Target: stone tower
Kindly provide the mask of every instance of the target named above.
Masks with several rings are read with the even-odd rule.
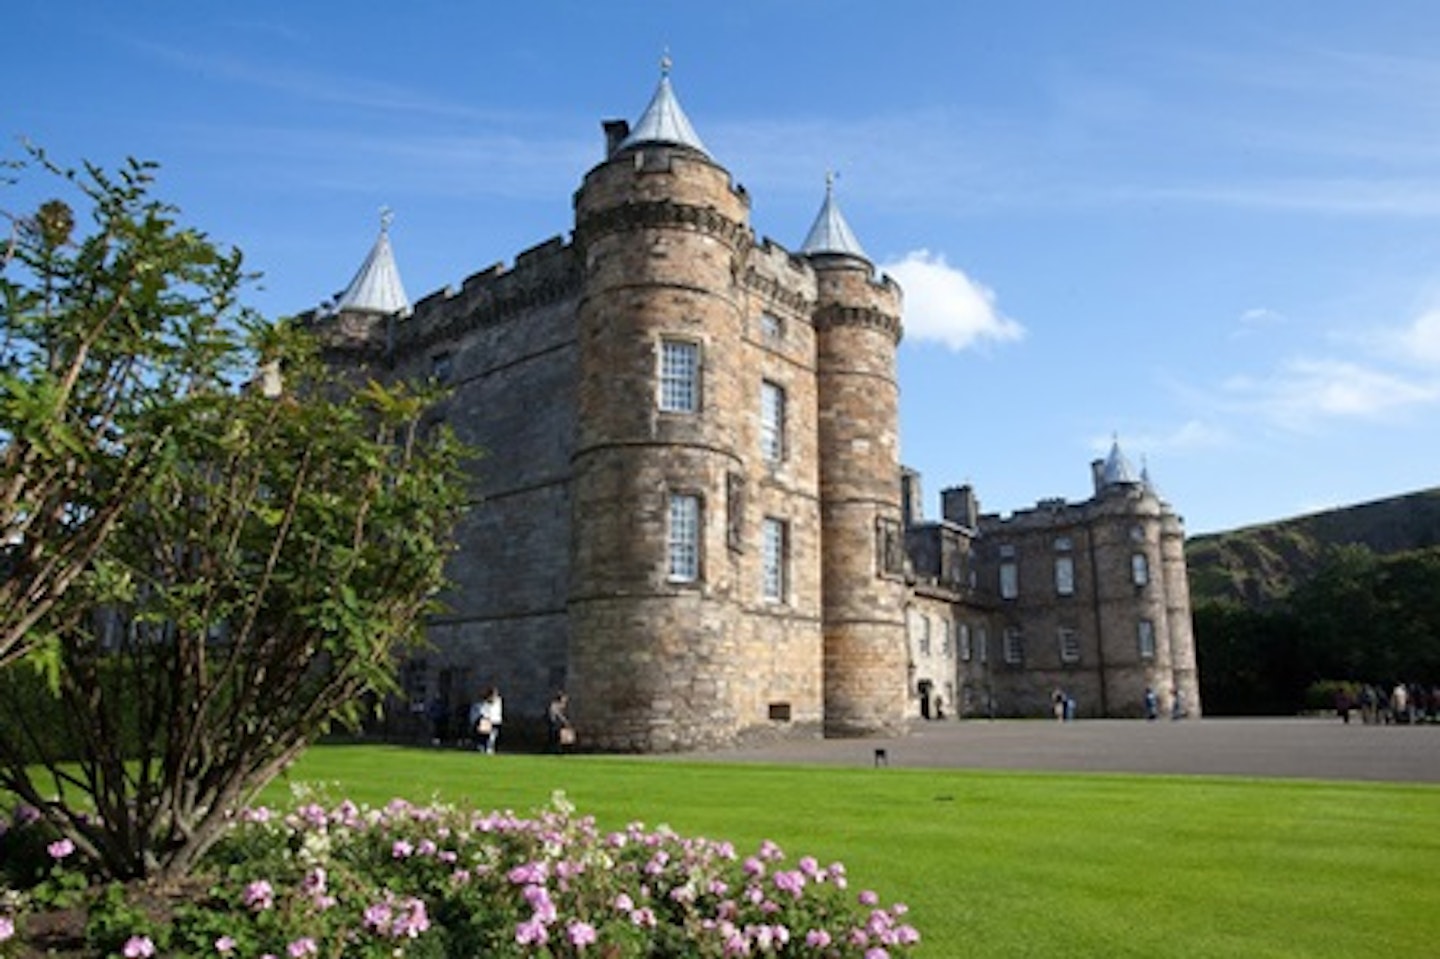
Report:
[[[607,124],[608,158],[589,172],[575,198],[575,244],[583,275],[577,322],[579,365],[577,434],[573,462],[573,561],[569,602],[571,699],[590,740],[599,748],[648,752],[714,745],[732,740],[739,723],[734,685],[744,667],[737,646],[741,614],[726,533],[728,478],[741,458],[740,439],[748,406],[734,401],[740,394],[743,315],[736,282],[751,242],[748,198],[705,150],[672,94],[667,67],[658,90],[633,131],[620,122]]]
[[[1184,533],[1180,518],[1164,505],[1146,476],[1133,468],[1116,441],[1105,459],[1092,463],[1095,487],[1091,519],[1091,543],[1101,667],[1100,708],[1102,715],[1137,715],[1147,687],[1153,689],[1168,712],[1178,695],[1188,713],[1198,716],[1200,704],[1183,548]]]
[[[834,203],[832,179],[821,211],[802,248],[817,276],[817,301],[815,310],[818,434],[822,535],[825,729],[828,736],[880,734],[897,730],[905,718],[907,679],[905,549],[900,490],[899,419],[896,350],[901,334],[901,295],[889,277],[879,277]]]

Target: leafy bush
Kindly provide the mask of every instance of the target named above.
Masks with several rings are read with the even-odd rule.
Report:
[[[881,958],[909,953],[920,935],[904,921],[904,904],[882,907],[873,891],[849,892],[845,867],[804,857],[790,864],[780,847],[769,841],[744,858],[731,845],[637,824],[605,834],[557,793],[550,807],[531,817],[394,801],[382,809],[304,801],[287,814],[260,807],[241,812],[203,861],[204,886],[179,903],[157,911],[153,888],[113,884],[88,896],[87,947],[99,956],[236,956],[442,959],[446,957],[664,957],[797,956]],[[13,926],[0,925],[0,957],[18,939]]]

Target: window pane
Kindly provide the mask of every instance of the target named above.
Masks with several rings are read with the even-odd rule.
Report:
[[[1140,620],[1138,624],[1138,650],[1140,658],[1144,660],[1151,660],[1155,658],[1155,646],[1154,623],[1149,620]]]
[[[783,521],[771,518],[765,518],[762,525],[762,595],[765,600],[775,602],[784,602],[786,585],[785,576],[785,567],[787,528]]]
[[[1003,637],[1003,654],[1006,664],[1021,664],[1024,659],[1023,639],[1019,629],[1011,627],[1005,630]]]
[[[1136,553],[1132,555],[1132,575],[1133,581],[1136,586],[1145,586],[1148,582],[1149,578],[1147,557],[1142,553]]]
[[[786,398],[784,389],[779,385],[763,380],[761,392],[761,441],[762,455],[765,461],[773,463],[781,461],[784,456],[784,434]]]
[[[780,318],[770,313],[763,313],[760,318],[760,329],[765,339],[772,341],[782,339],[784,334],[784,326]]]
[[[695,412],[698,408],[697,374],[699,363],[699,345],[693,342],[666,340],[662,342],[660,378],[660,410],[674,412]]]
[[[698,578],[699,544],[699,498],[694,495],[671,495],[669,511],[668,553],[669,579],[676,581],[693,581]]]
[[[999,570],[999,580],[1000,594],[1003,599],[1015,599],[1018,595],[1018,566],[1012,562],[1001,563]]]
[[[1057,593],[1062,596],[1074,595],[1074,562],[1071,556],[1060,556],[1055,559],[1055,579]]]
[[[1058,632],[1059,649],[1061,661],[1065,663],[1077,663],[1080,659],[1080,644],[1078,631],[1070,628],[1060,628]]]

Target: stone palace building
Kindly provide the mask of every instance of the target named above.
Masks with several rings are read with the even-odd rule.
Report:
[[[486,454],[474,465],[475,504],[461,524],[446,612],[429,623],[430,650],[402,665],[411,705],[459,718],[482,685],[505,692],[507,728],[539,723],[553,690],[565,688],[583,743],[594,749],[647,752],[719,747],[757,737],[890,735],[916,718],[1047,715],[1055,690],[1075,699],[1080,716],[1139,716],[1148,686],[1167,710],[1177,695],[1195,716],[1199,701],[1181,521],[1117,447],[1093,466],[1093,496],[1078,504],[1054,499],[1006,517],[981,513],[971,488],[944,489],[940,520],[924,519],[918,477],[900,466],[896,349],[902,333],[902,290],[873,267],[828,189],[813,227],[795,250],[754,235],[748,194],[705,147],[677,101],[666,70],[638,122],[605,122],[605,154],[575,192],[573,230],[413,303],[406,298],[385,227],[349,288],[306,318],[321,334],[332,363],[372,376],[441,380],[452,392],[432,414]]]

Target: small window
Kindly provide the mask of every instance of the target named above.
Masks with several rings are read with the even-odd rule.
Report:
[[[760,328],[762,336],[767,341],[776,342],[784,339],[785,329],[783,320],[774,314],[767,312],[760,315]]]
[[[791,704],[788,702],[769,703],[768,711],[769,719],[776,722],[790,722],[792,714]]]
[[[1131,559],[1131,566],[1132,578],[1135,586],[1142,587],[1148,584],[1149,578],[1148,558],[1142,553],[1133,553]]]
[[[666,412],[694,413],[699,410],[699,397],[698,378],[700,355],[700,345],[692,341],[663,340],[661,346],[659,388],[659,408]]]
[[[1056,556],[1055,563],[1055,582],[1057,594],[1061,596],[1070,596],[1074,594],[1075,588],[1074,559],[1068,555]]]
[[[453,354],[448,351],[435,354],[431,359],[431,377],[438,383],[448,383],[453,375]]]
[[[1024,648],[1023,635],[1018,627],[1006,627],[1003,636],[1003,655],[1006,663],[1012,665],[1019,665],[1024,663]]]
[[[998,548],[998,553],[1001,559],[1013,559],[1016,555],[1015,545],[1011,544],[1001,544]]]
[[[952,654],[952,644],[951,639],[953,624],[947,619],[940,619],[940,652],[943,657],[947,658],[951,658]]]
[[[785,440],[786,394],[784,388],[770,381],[762,381],[761,390],[761,450],[763,459],[768,463],[773,464],[781,462],[785,456]]]
[[[975,636],[976,656],[977,660],[982,664],[988,663],[988,632],[986,627],[982,626],[978,628]]]
[[[668,577],[673,582],[694,582],[699,578],[700,514],[700,500],[698,496],[683,494],[671,494],[669,504],[668,555]]]
[[[969,625],[965,623],[961,623],[957,625],[957,642],[959,659],[963,662],[968,662],[972,659],[971,637]]]
[[[1054,541],[1054,548],[1056,552],[1068,552],[1072,550],[1072,539],[1068,536],[1059,536]]]
[[[1000,595],[1002,599],[1010,600],[1018,597],[1018,566],[1014,561],[1000,563],[999,569],[999,585]]]
[[[1155,659],[1156,651],[1155,634],[1153,621],[1146,619],[1141,619],[1138,624],[1137,634],[1138,652],[1140,659],[1148,661]]]
[[[920,655],[929,657],[931,653],[931,623],[929,617],[922,614],[918,618],[917,622],[918,628],[918,642]]]
[[[788,548],[788,524],[782,520],[766,517],[762,523],[762,597],[766,602],[780,603],[785,601],[787,588],[786,563]]]
[[[1060,627],[1057,633],[1060,659],[1062,663],[1070,664],[1079,663],[1081,656],[1079,633],[1074,628]]]

